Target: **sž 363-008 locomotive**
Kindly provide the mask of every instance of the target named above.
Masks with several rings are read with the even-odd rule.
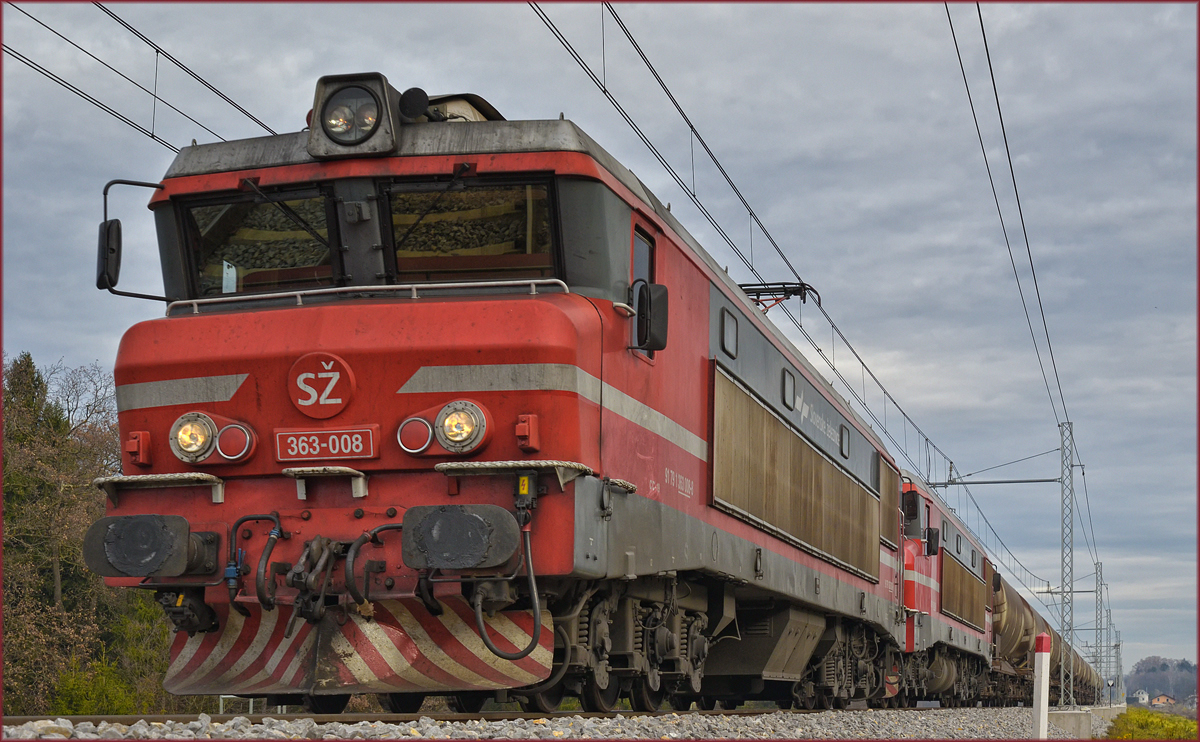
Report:
[[[164,686],[178,694],[237,694],[303,702],[313,711],[339,711],[353,693],[375,693],[390,711],[415,710],[429,694],[447,695],[465,711],[494,696],[548,711],[569,693],[590,710],[609,710],[625,695],[636,709],[728,705],[755,698],[805,706],[842,706],[855,697],[878,703],[1001,701],[1028,697],[1033,612],[997,579],[969,531],[911,476],[903,476],[879,440],[633,174],[568,120],[509,122],[477,95],[430,97],[415,87],[402,94],[374,73],[321,78],[306,132],[184,148],[160,183],[113,182],[152,188],[167,316],[133,326],[122,338],[115,370],[124,473],[98,480],[108,511],[84,539],[87,564],[111,585],[152,591],[176,630]],[[98,286],[119,293],[120,225],[106,213],[100,232]],[[1005,629],[996,596],[1009,595]]]

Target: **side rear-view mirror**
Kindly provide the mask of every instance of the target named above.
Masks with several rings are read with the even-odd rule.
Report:
[[[663,350],[666,346],[668,330],[668,291],[667,286],[640,281],[635,284],[637,289],[636,343],[633,347],[640,350],[653,351]]]
[[[103,221],[99,227],[96,287],[102,290],[113,288],[117,285],[119,277],[121,258],[121,222],[117,219]]]

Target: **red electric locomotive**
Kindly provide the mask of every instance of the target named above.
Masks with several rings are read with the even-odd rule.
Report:
[[[509,122],[477,95],[430,97],[415,87],[402,94],[374,73],[324,77],[317,84],[309,131],[184,148],[159,184],[119,182],[151,187],[165,292],[166,317],[131,327],[122,340],[115,370],[124,474],[99,480],[109,508],[84,539],[87,564],[114,586],[152,590],[177,632],[164,685],[173,693],[265,696],[303,702],[313,711],[339,711],[353,693],[376,693],[391,711],[415,710],[429,694],[449,695],[465,711],[494,696],[549,711],[568,693],[590,710],[609,710],[625,695],[636,709],[728,705],[754,698],[806,705],[1019,699],[1029,694],[1019,598],[997,608],[991,567],[967,531],[940,503],[903,476],[879,439],[635,176],[568,120]],[[119,293],[120,224],[102,224],[97,287]]]

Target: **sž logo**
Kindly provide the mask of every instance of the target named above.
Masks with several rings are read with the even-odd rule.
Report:
[[[355,389],[355,377],[346,362],[336,355],[320,352],[305,354],[293,364],[289,374],[288,388],[290,399],[299,411],[309,417],[317,419],[328,419],[342,412],[352,399]]]

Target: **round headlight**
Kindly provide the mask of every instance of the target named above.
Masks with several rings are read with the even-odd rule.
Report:
[[[379,101],[370,90],[357,86],[348,86],[338,91],[327,100],[323,108],[322,125],[326,134],[335,142],[345,145],[353,145],[361,143],[370,137],[378,127]]]
[[[440,444],[449,451],[456,453],[465,453],[474,449],[483,441],[486,431],[486,420],[482,410],[473,403],[465,401],[456,401],[445,406],[438,414],[435,427],[435,432]]]
[[[474,434],[477,422],[472,412],[465,410],[460,410],[448,414],[442,424],[444,434],[452,442],[460,443],[468,439]]]
[[[369,103],[365,103],[359,107],[355,114],[355,123],[361,130],[373,130],[376,124],[378,116],[378,110],[373,101]]]
[[[330,133],[345,134],[350,131],[354,124],[354,114],[348,106],[338,106],[328,113],[325,119],[325,126]]]
[[[192,463],[205,459],[215,449],[217,431],[215,423],[206,414],[192,412],[184,414],[173,424],[169,437],[169,444],[176,456],[186,462]]]
[[[190,422],[183,425],[175,436],[181,449],[187,453],[194,454],[202,450],[208,444],[209,432],[206,426],[199,422]]]

